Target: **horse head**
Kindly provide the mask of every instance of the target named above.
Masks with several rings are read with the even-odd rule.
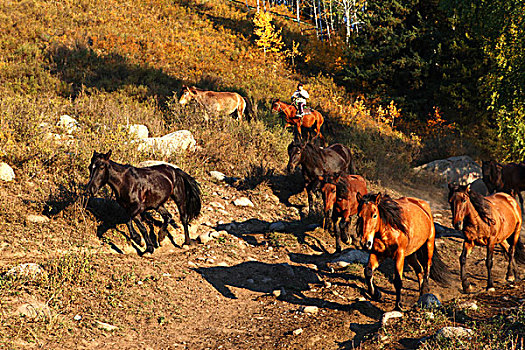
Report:
[[[356,230],[359,237],[361,237],[361,244],[365,249],[370,250],[372,249],[374,243],[375,233],[380,230],[381,219],[379,213],[379,205],[383,196],[380,192],[377,195],[369,194],[362,196],[360,192],[357,192],[356,197],[359,203],[358,208],[358,218]]]
[[[490,193],[503,190],[504,184],[502,173],[502,165],[493,160],[488,161],[482,161],[482,170],[483,180],[487,187]]]
[[[456,230],[463,230],[463,225],[464,219],[467,214],[468,206],[469,201],[470,203],[470,185],[464,186],[457,185],[453,184],[448,184],[449,191],[448,200],[451,208],[453,225]]]
[[[282,111],[282,108],[280,99],[276,99],[272,100],[272,106],[271,108],[272,112],[278,113],[278,112]]]
[[[192,100],[193,96],[194,96],[194,92],[191,88],[184,85],[183,84],[181,91],[181,96],[179,100],[180,105],[184,106],[185,105]]]
[[[294,171],[298,164],[300,164],[302,158],[302,154],[305,146],[297,143],[293,142],[289,144],[288,149],[289,161],[287,165],[287,169],[290,174]]]
[[[321,193],[323,198],[323,202],[325,207],[324,209],[325,213],[329,211],[337,201],[337,183],[339,179],[339,174],[326,174],[317,178],[321,183]]]
[[[90,177],[88,182],[86,191],[92,196],[96,195],[100,188],[107,184],[109,180],[109,165],[110,167],[109,159],[111,155],[112,151],[110,150],[105,154],[94,151],[89,167]]]

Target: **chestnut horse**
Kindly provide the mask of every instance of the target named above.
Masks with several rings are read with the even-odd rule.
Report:
[[[321,189],[324,205],[324,214],[323,227],[329,230],[333,227],[336,239],[336,253],[341,252],[341,239],[345,244],[349,244],[348,229],[350,228],[352,219],[351,216],[357,213],[358,202],[356,197],[357,193],[366,194],[368,193],[365,179],[361,175],[336,174],[332,175],[327,175],[319,177],[321,184]]]
[[[375,194],[369,194],[362,196],[359,192],[356,197],[359,202],[358,211],[357,232],[361,239],[361,243],[364,248],[370,251],[369,261],[365,269],[365,275],[368,291],[373,299],[379,300],[381,295],[379,291],[373,284],[373,273],[384,259],[389,257],[394,259],[396,271],[394,281],[394,286],[396,290],[396,297],[395,310],[401,310],[401,292],[405,258],[418,277],[420,296],[428,292],[428,280],[429,276],[440,283],[444,283],[449,273],[448,269],[438,256],[435,247],[435,228],[429,204],[422,200],[416,198],[404,197],[394,200],[387,195]]]
[[[514,257],[516,250],[516,259],[521,262],[525,262],[525,253],[519,238],[522,221],[521,211],[515,199],[508,194],[499,192],[489,196],[485,197],[470,189],[470,185],[462,186],[449,184],[449,202],[451,207],[453,224],[454,228],[462,231],[465,237],[463,248],[460,258],[460,269],[462,285],[464,293],[470,293],[472,289],[465,272],[465,266],[467,258],[475,245],[487,247],[486,265],[487,269],[487,290],[493,290],[493,282],[491,270],[493,265],[493,256],[495,245],[499,244],[507,254],[508,266],[506,277],[507,281],[511,282],[518,278],[518,273]]]
[[[165,202],[170,198],[174,200],[177,205],[185,235],[185,246],[191,243],[188,227],[190,221],[199,215],[201,208],[201,197],[199,185],[192,177],[180,169],[169,165],[163,164],[142,168],[119,164],[110,160],[111,151],[105,154],[94,152],[89,167],[90,177],[87,186],[87,193],[93,196],[104,186],[108,183],[115,194],[118,204],[124,208],[129,217],[127,224],[131,238],[140,246],[141,238],[133,228],[132,221],[136,223],[143,236],[147,246],[145,253],[152,253],[168,232],[167,228],[169,224],[173,225],[172,216],[164,206]],[[157,210],[164,220],[157,239],[154,234],[148,235],[147,230],[138,219],[138,215],[145,219],[144,215],[146,211],[151,209]]]
[[[287,167],[288,172],[291,174],[300,163],[301,167],[308,199],[309,214],[313,213],[313,192],[318,190],[319,184],[319,176],[341,172],[352,173],[356,173],[353,157],[351,149],[341,144],[334,144],[328,147],[324,148],[319,147],[310,143],[303,144],[292,142],[288,147],[289,161]]]
[[[245,99],[237,93],[233,92],[219,92],[202,90],[193,86],[191,87],[183,86],[179,103],[183,106],[192,100],[194,100],[207,111],[214,115],[230,115],[236,112],[237,119],[241,121],[247,105]]]
[[[278,99],[273,101],[272,106],[272,111],[278,113],[283,113],[286,121],[285,128],[295,126],[296,129],[301,139],[302,139],[302,134],[301,127],[307,128],[311,130],[311,128],[315,127],[315,134],[314,138],[318,137],[322,140],[323,144],[327,144],[320,130],[324,122],[324,117],[317,111],[313,109],[309,109],[305,108],[302,118],[296,116],[297,109],[294,105],[290,105],[281,101]]]
[[[509,194],[514,197],[517,195],[520,201],[521,209],[523,213],[523,198],[521,194],[521,191],[525,190],[525,163],[515,163],[501,164],[493,160],[489,161],[482,161],[482,167],[483,179],[490,193],[499,192],[504,192]]]

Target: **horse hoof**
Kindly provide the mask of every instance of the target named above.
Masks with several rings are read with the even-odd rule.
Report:
[[[143,254],[144,255],[149,254],[153,254],[154,250],[154,247],[152,246],[148,246],[150,247],[147,247]]]
[[[194,247],[198,245],[196,241],[192,240],[188,241],[190,242],[184,242],[182,246],[183,249],[189,249],[190,247]]]

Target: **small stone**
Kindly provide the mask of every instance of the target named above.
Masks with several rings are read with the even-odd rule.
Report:
[[[421,308],[429,309],[439,307],[442,305],[439,299],[436,295],[428,293],[423,295],[418,299],[417,305],[418,304]]]
[[[211,242],[212,238],[209,233],[204,233],[198,236],[198,241],[202,244],[207,244],[210,240]]]
[[[439,330],[436,334],[436,339],[440,340],[441,339],[459,338],[470,337],[473,333],[472,329],[461,327],[443,327],[443,328]]]
[[[295,330],[294,329],[293,334],[297,336],[303,333],[303,329],[301,328],[299,328]]]
[[[230,267],[228,266],[230,265],[225,262],[219,262],[217,265],[217,266],[222,267]]]
[[[79,123],[73,118],[68,115],[61,115],[57,124],[58,127],[64,129],[64,130],[67,134],[71,134],[75,132],[75,131],[79,129]]]
[[[149,137],[149,131],[146,125],[139,124],[128,125],[128,133],[132,139],[144,139]]]
[[[73,319],[76,321],[80,321],[82,318],[82,316],[77,314],[78,315],[75,315]]]
[[[210,171],[209,173],[212,178],[218,181],[224,181],[226,177],[225,174],[222,173],[218,171]]]
[[[222,203],[218,202],[214,201],[216,202],[210,202],[209,205],[215,208],[220,209],[225,209],[225,207]]]
[[[275,290],[271,292],[273,293],[272,294],[276,297],[282,296],[281,295],[281,290]]]
[[[351,264],[345,261],[339,261],[336,263],[337,267],[344,268],[350,265]]]
[[[235,206],[250,207],[254,207],[254,204],[246,197],[241,197],[234,200],[233,203]]]
[[[13,181],[15,178],[15,174],[12,168],[6,163],[2,162],[1,164],[0,162],[0,180],[7,182]]]
[[[368,264],[369,255],[368,253],[361,250],[352,249],[342,254],[334,260],[332,262],[339,264],[341,262],[343,262],[348,263],[344,266],[340,267],[345,267],[352,263],[358,263],[364,265]]]
[[[118,327],[113,325],[96,320],[97,326],[101,329],[108,331],[113,331],[118,329]]]
[[[475,311],[478,310],[478,306],[476,302],[477,301],[472,301],[468,300],[466,301],[460,302],[457,306],[458,309],[467,310],[471,310]]]
[[[387,312],[383,314],[382,318],[381,323],[383,327],[388,325],[390,320],[403,317],[403,313],[398,311],[390,311],[392,312]]]
[[[325,288],[330,288],[332,285],[330,282],[326,281],[324,281],[324,284]]]
[[[301,311],[305,313],[314,314],[318,313],[319,309],[317,306],[306,306],[301,308]]]
[[[31,214],[26,217],[26,221],[31,223],[40,224],[50,221],[50,220],[48,217],[40,215],[35,215]]]
[[[215,239],[216,238],[220,237],[222,235],[227,235],[227,232],[225,231],[211,231],[209,234],[211,238]]]
[[[191,261],[188,261],[188,265],[193,268],[198,268],[198,265]]]

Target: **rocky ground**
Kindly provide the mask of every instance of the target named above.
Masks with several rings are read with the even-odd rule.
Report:
[[[6,273],[2,278],[2,328],[11,330],[9,340],[1,339],[5,348],[42,348],[153,349],[300,349],[413,348],[420,340],[437,332],[434,326],[416,332],[399,330],[396,337],[385,333],[381,325],[382,314],[393,309],[395,296],[392,282],[393,266],[387,261],[377,273],[376,283],[383,291],[383,301],[370,301],[365,291],[362,263],[338,263],[341,257],[334,254],[335,240],[319,226],[319,213],[305,219],[304,211],[305,195],[300,192],[300,177],[277,175],[251,188],[236,179],[206,179],[202,184],[204,199],[203,213],[192,226],[192,238],[201,242],[187,249],[180,248],[183,239],[180,229],[172,230],[173,242],[166,239],[153,255],[141,256],[142,249],[124,238],[125,226],[117,225],[118,230],[106,229],[115,223],[93,222],[93,230],[85,233],[82,244],[65,249],[59,239],[66,239],[67,233],[57,233],[58,239],[46,235],[26,237],[23,244],[5,239],[0,252],[0,274],[23,262],[43,264],[48,280],[54,271],[49,261],[72,251],[84,252],[89,245],[89,277],[79,272],[84,281],[65,285],[61,293],[44,300],[45,292],[29,283],[7,284]],[[483,249],[477,248],[469,259],[467,268],[477,293],[467,296],[461,293],[458,272],[461,240],[457,238],[440,238],[436,244],[453,274],[449,287],[431,283],[432,292],[443,302],[477,301],[480,308],[469,316],[483,320],[523,302],[525,286],[521,283],[511,287],[504,282],[505,262],[501,252],[495,255],[494,270],[497,292],[485,294],[486,273]],[[370,191],[385,191],[394,196],[407,195],[420,197],[430,202],[436,222],[450,227],[450,215],[444,189],[426,186],[398,186],[394,189],[370,183]],[[72,225],[59,214],[47,219],[28,219],[26,225],[51,235]],[[410,324],[412,308],[418,297],[417,284],[413,271],[407,270],[404,286],[404,303],[408,311],[402,319]],[[116,217],[111,202],[100,201],[87,207],[98,207],[98,218]],[[37,309],[40,304],[45,310],[21,317],[23,306]],[[94,233],[96,227],[105,233],[102,241]],[[91,221],[96,210],[83,213]],[[353,250],[355,246],[345,246],[344,256]],[[176,213],[175,206],[169,205],[169,211]],[[24,331],[14,332],[14,326]]]

